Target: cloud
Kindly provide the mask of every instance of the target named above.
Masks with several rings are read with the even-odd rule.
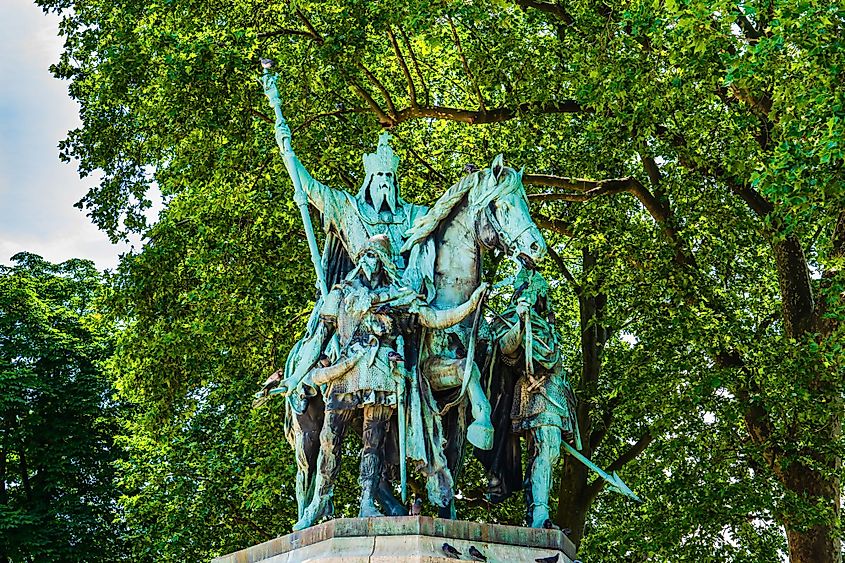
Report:
[[[55,80],[47,69],[60,58],[63,41],[58,35],[59,17],[54,14],[45,14],[34,4],[21,0],[3,0],[0,4],[0,263],[8,264],[11,256],[21,251],[33,252],[56,263],[71,258],[90,258],[101,268],[112,268],[117,264],[119,254],[128,250],[128,245],[112,245],[105,234],[99,231],[82,211],[73,207],[97,179],[90,177],[80,181],[74,165],[59,162],[57,145],[70,130],[80,126],[77,104],[67,96],[67,83]]]

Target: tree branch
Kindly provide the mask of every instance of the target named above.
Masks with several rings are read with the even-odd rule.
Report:
[[[323,45],[325,40],[322,36],[316,29],[302,11],[298,7],[295,8],[295,12],[298,17],[303,24],[308,30],[310,37],[316,41],[319,45]]]
[[[524,184],[540,185],[567,189],[580,192],[585,192],[598,186],[598,182],[590,180],[565,177],[551,175],[535,174],[524,174],[523,179]]]
[[[397,121],[383,110],[367,91],[355,82],[351,80],[349,80],[350,85],[353,89],[367,104],[376,115],[382,127],[392,127],[396,125]]]
[[[447,15],[447,19],[451,29],[452,36],[464,69],[474,89],[479,105],[479,109],[481,113],[486,112],[486,108],[485,103],[476,79],[469,66],[465,55],[455,26],[451,17]]]
[[[397,59],[399,65],[407,82],[410,102],[412,107],[417,107],[418,105],[415,85],[397,40],[390,26],[387,26],[387,33]]]
[[[614,415],[615,407],[619,404],[620,400],[619,396],[616,396],[608,401],[606,408],[601,418],[602,428],[595,429],[591,434],[589,442],[591,451],[595,451],[602,442],[614,420]]]
[[[441,119],[472,124],[487,124],[507,121],[520,115],[568,113],[580,113],[590,111],[571,99],[561,102],[528,102],[515,107],[504,107],[483,111],[475,111],[441,106],[409,107],[398,111],[395,120],[395,125],[412,119],[427,118]]]
[[[588,194],[576,194],[566,193],[546,192],[548,193],[530,194],[527,195],[529,201],[536,202],[560,201],[575,202],[585,202],[595,197]]]
[[[273,37],[285,35],[292,36],[315,37],[308,31],[299,30],[291,29],[279,29],[277,30],[260,33],[257,34],[257,38],[260,39],[272,38]]]
[[[839,258],[845,257],[845,209],[839,215],[831,240],[832,248],[833,246],[832,257]]]
[[[574,24],[574,20],[570,14],[561,6],[555,3],[532,0],[516,0],[516,4],[523,8],[533,8],[539,11],[552,15],[561,20],[568,25]]]
[[[540,227],[574,239],[574,233],[569,226],[562,221],[555,219],[551,219],[540,213],[534,213],[532,217],[535,223]]]
[[[619,470],[642,453],[653,440],[653,436],[651,435],[650,431],[646,431],[641,437],[606,468],[607,472],[611,473]],[[598,494],[606,485],[606,480],[597,477],[589,486],[586,494],[587,498],[594,499]]]
[[[381,81],[377,79],[373,73],[364,65],[360,62],[356,61],[355,65],[363,72],[367,78],[381,93],[387,105],[387,112],[392,119],[395,120],[397,113],[391,96],[387,89]]]
[[[308,118],[291,132],[294,134],[300,130],[305,128],[315,121],[324,117],[337,116],[352,113],[363,113],[369,111],[365,108],[353,108],[349,109],[344,109],[331,112],[325,112],[314,115]]]
[[[746,202],[750,209],[760,217],[765,217],[774,209],[773,205],[749,185],[728,173],[723,167],[707,163],[697,162],[685,154],[679,154],[679,163],[686,168],[721,181],[733,192]],[[656,128],[657,135],[671,144],[682,152],[688,152],[686,140],[683,135],[669,131],[666,127],[660,126]]]
[[[734,6],[734,8],[737,12],[736,22],[742,31],[744,35],[749,41],[749,43],[755,43],[766,34],[757,28],[749,19],[742,10],[739,5]]]
[[[571,285],[576,296],[580,296],[583,288],[577,282],[574,277],[568,269],[565,263],[553,248],[548,247],[547,251],[550,258],[553,260],[560,271]]]
[[[408,37],[403,28],[399,26],[400,33],[402,34],[403,40],[409,53],[412,62],[416,73],[423,89],[427,106],[430,104],[430,94],[422,73],[419,67],[419,64]]]
[[[266,539],[272,537],[274,535],[251,519],[247,518],[240,514],[240,508],[236,506],[232,500],[228,498],[224,498],[225,503],[229,506],[231,516],[238,524],[249,527],[255,532],[259,534],[259,539]]]
[[[646,431],[637,441],[624,452],[613,462],[608,466],[607,471],[617,471],[623,468],[628,463],[633,460],[641,454],[653,440],[654,438],[650,431]]]
[[[275,120],[269,117],[263,113],[253,108],[250,108],[250,113],[254,116],[265,121],[266,122],[273,124],[275,123]]]
[[[429,172],[442,182],[447,183],[448,179],[431,165],[430,163],[420,156],[418,152],[413,148],[412,144],[407,142],[395,132],[391,134],[403,143],[406,149],[424,166],[429,170]]]

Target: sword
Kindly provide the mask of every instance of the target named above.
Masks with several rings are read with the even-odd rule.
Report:
[[[322,269],[320,256],[308,208],[308,201],[307,196],[302,188],[300,178],[296,170],[295,157],[291,147],[290,138],[286,138],[279,145],[284,162],[292,181],[294,189],[294,201],[299,208],[313,265],[317,276],[317,288],[321,291],[322,297],[328,295],[328,290],[325,275]],[[274,111],[276,119],[275,127],[278,127],[286,123],[281,111],[281,98],[277,86],[278,74],[270,70],[273,66],[273,61],[269,59],[261,59],[263,71],[260,81],[270,104]]]
[[[615,471],[610,475],[593,463],[572,446],[565,441],[561,441],[567,451],[587,467],[597,473],[603,479],[609,483],[609,487],[616,492],[621,494],[641,503],[643,502],[622,480]]]

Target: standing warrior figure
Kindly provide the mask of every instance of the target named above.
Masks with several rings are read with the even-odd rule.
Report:
[[[368,240],[357,258],[357,267],[329,293],[320,312],[323,321],[335,327],[341,343],[340,357],[333,366],[314,368],[308,376],[315,385],[324,386],[325,420],[320,436],[320,450],[314,497],[293,529],[298,530],[311,526],[321,518],[332,513],[332,488],[339,470],[342,440],[350,423],[359,411],[363,410],[363,449],[361,457],[359,482],[361,486],[359,517],[382,516],[374,502],[384,461],[384,441],[387,424],[403,397],[407,373],[401,364],[403,344],[395,324],[397,314],[416,314],[421,325],[432,328],[444,328],[458,323],[475,309],[487,285],[480,287],[467,302],[448,310],[434,310],[413,290],[401,286],[389,238],[385,235],[377,235]]]
[[[581,447],[575,408],[575,397],[567,379],[561,351],[561,339],[547,303],[549,287],[542,275],[532,270],[521,269],[514,281],[515,292],[511,305],[491,323],[491,331],[503,361],[521,374],[514,388],[513,405],[510,414],[513,432],[527,438],[531,455],[526,474],[526,499],[528,518],[531,527],[540,528],[549,525],[549,494],[552,482],[552,471],[559,456],[563,440]]]

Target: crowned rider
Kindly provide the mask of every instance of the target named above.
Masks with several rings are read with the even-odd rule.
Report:
[[[340,358],[331,366],[314,368],[309,375],[311,382],[324,387],[325,419],[320,436],[320,447],[314,497],[293,529],[298,530],[312,525],[332,511],[332,490],[340,465],[342,440],[350,423],[358,412],[363,412],[363,448],[361,456],[359,481],[361,488],[359,517],[370,517],[383,515],[374,505],[384,462],[385,438],[388,423],[404,392],[404,380],[408,375],[402,364],[402,338],[396,324],[398,315],[417,315],[421,325],[430,328],[446,328],[461,321],[475,309],[487,284],[482,284],[465,303],[450,309],[439,310],[431,307],[415,291],[401,286],[389,238],[385,235],[377,235],[367,240],[356,257],[357,266],[327,296],[320,311],[323,321],[335,327],[341,343]],[[446,473],[445,460],[440,465]]]
[[[320,268],[329,287],[342,280],[353,266],[351,259],[360,256],[371,236],[385,235],[393,248],[402,248],[405,232],[418,216],[426,214],[427,207],[407,203],[400,197],[397,182],[398,157],[390,146],[388,133],[381,133],[375,152],[363,155],[364,181],[356,197],[343,190],[329,187],[314,179],[293,153],[290,142],[291,132],[284,119],[277,119],[274,130],[277,143],[289,162],[289,173],[296,176],[309,202],[322,214],[322,224],[327,234]],[[307,374],[321,355],[327,355],[330,361],[337,360],[336,343],[333,347],[330,332],[318,322],[324,296],[315,305],[305,336],[295,344],[287,359],[284,371],[285,379],[280,387],[294,390],[288,399],[289,407],[286,418],[286,435],[296,451],[297,467],[296,490],[300,518],[311,499],[315,466],[317,438],[322,424],[318,390],[309,382]],[[395,256],[395,267],[400,275],[406,266],[403,256]],[[389,498],[388,488],[383,486],[380,494],[383,499]],[[402,505],[394,504],[393,514],[402,514]],[[265,84],[265,92],[275,92],[275,85],[270,91]]]
[[[322,215],[323,226],[327,232],[339,238],[348,256],[353,257],[358,256],[370,237],[379,234],[387,235],[393,248],[401,248],[405,239],[405,233],[411,226],[416,218],[427,211],[427,207],[408,203],[400,197],[397,181],[397,169],[400,160],[389,144],[389,135],[384,131],[380,136],[375,152],[363,155],[364,181],[356,197],[343,190],[331,188],[314,179],[298,159],[294,156],[295,167],[303,189],[311,202]],[[276,125],[276,139],[280,146],[284,146],[284,140],[290,138],[290,130],[284,122]],[[327,242],[323,258],[324,268],[332,266],[326,263],[334,258],[328,255],[331,245]],[[397,256],[396,260],[400,275],[406,265],[402,256]],[[338,281],[329,279],[330,286]]]

